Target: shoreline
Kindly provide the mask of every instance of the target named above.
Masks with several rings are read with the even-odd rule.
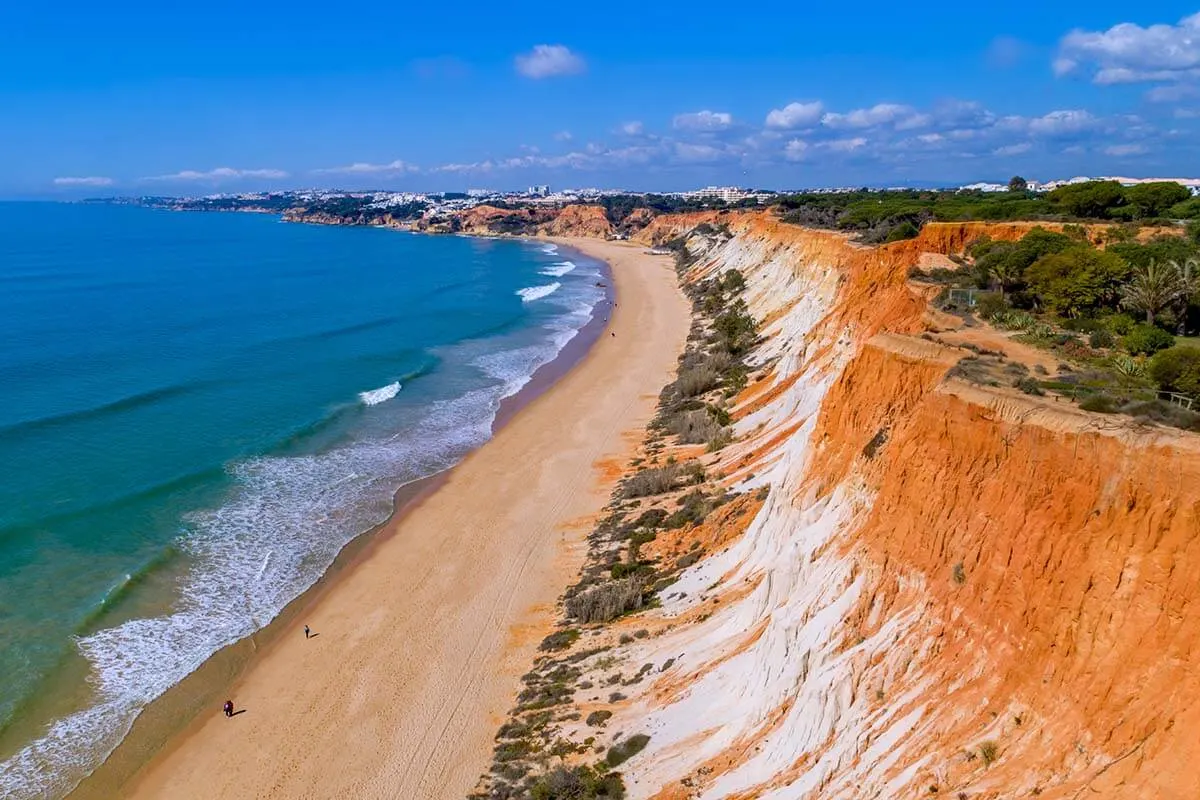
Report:
[[[462,689],[443,685],[445,675],[430,675],[430,664],[404,664],[415,675],[449,691],[436,709],[416,698],[418,709],[442,719],[443,752],[379,752],[380,762],[359,764],[365,770],[390,770],[405,755],[423,760],[426,775],[436,760],[442,772],[453,772],[453,792],[443,779],[430,783],[421,778],[405,797],[462,797],[486,769],[494,729],[514,696],[520,674],[531,661],[539,637],[554,621],[554,604],[582,561],[586,524],[563,506],[579,506],[578,498],[562,499],[561,482],[577,484],[572,494],[587,495],[589,517],[603,507],[610,487],[589,474],[596,469],[596,457],[578,463],[566,479],[540,482],[561,496],[552,518],[536,512],[527,498],[493,485],[502,478],[495,471],[546,472],[534,457],[526,441],[533,435],[545,449],[538,457],[555,461],[558,440],[537,428],[576,428],[565,418],[613,384],[612,368],[637,355],[655,380],[615,407],[611,399],[594,403],[621,419],[618,430],[568,432],[585,439],[589,456],[608,455],[629,449],[618,435],[635,427],[637,433],[652,415],[659,388],[670,379],[691,319],[669,263],[627,243],[547,237],[530,240],[549,241],[605,264],[606,294],[595,315],[552,361],[540,367],[521,390],[500,404],[491,438],[448,471],[416,481],[398,491],[391,516],[385,522],[356,537],[312,588],[294,600],[264,630],[224,649],[144,711],[120,747],[69,795],[74,800],[88,800],[94,796],[209,797],[243,796],[270,769],[256,749],[283,750],[294,756],[297,727],[328,733],[307,722],[319,698],[335,691],[347,676],[333,642],[323,649],[320,634],[330,639],[334,630],[320,620],[347,605],[386,615],[411,628],[430,627],[421,611],[431,611],[434,641],[421,646],[439,651],[443,632],[453,644],[462,620],[447,615],[442,605],[477,606],[466,617],[488,642],[488,657],[474,660],[475,709],[484,713],[457,713],[468,698],[453,697]],[[369,581],[396,583],[379,574],[384,566],[401,567],[413,547],[429,546],[412,540],[416,527],[454,514],[472,495],[494,496],[492,504],[476,509],[492,516],[505,514],[505,505],[522,507],[514,523],[533,515],[545,532],[560,532],[531,547],[511,530],[496,532],[504,542],[490,546],[459,533],[449,554],[434,546],[431,554],[435,573],[443,556],[471,559],[471,564],[450,565],[450,570],[479,573],[485,582],[507,561],[521,579],[532,571],[537,579],[531,588],[508,583],[501,590],[502,607],[481,607],[454,586],[425,608],[408,604],[432,580],[423,574],[406,579],[415,594],[398,592],[407,599],[383,610],[377,596],[365,605],[357,589]],[[277,697],[265,675],[284,676],[290,686],[299,646],[306,645],[330,658],[304,653],[309,688],[317,688],[317,696],[287,725],[270,722],[275,734],[265,739],[252,735],[249,747],[235,747],[213,727],[229,722],[203,710],[216,707],[224,690],[249,707],[240,729],[263,727],[250,717],[267,702],[279,715],[295,714],[298,698]],[[343,769],[321,770],[317,777],[293,784],[290,778],[311,771],[294,766],[259,796],[326,796],[312,788],[323,783],[329,793],[351,790],[354,796],[394,796],[395,785],[337,781]],[[644,296],[642,314],[611,305],[627,283],[640,295],[638,283],[657,277],[655,292],[675,295],[677,313],[655,321],[659,309]],[[357,699],[374,709],[363,722],[374,730],[383,716],[392,728],[406,728],[404,701],[371,704],[369,697]],[[404,650],[412,644],[388,629],[372,631],[380,648]],[[329,764],[324,742],[300,750],[302,763]],[[637,322],[655,322],[672,344],[643,339]],[[295,629],[308,622],[318,634],[313,642],[295,641]],[[326,667],[323,680],[313,680],[307,661]],[[446,671],[461,666],[459,658],[435,658]],[[408,733],[422,741],[428,738],[428,721]],[[479,486],[480,462],[489,462],[490,480]],[[367,659],[362,671],[381,671],[379,659]],[[362,747],[340,747],[356,763]],[[635,352],[614,361],[611,350],[630,349]],[[362,709],[322,708],[323,716]],[[468,661],[483,643],[468,642]],[[456,746],[462,752],[447,759],[445,748]],[[199,796],[198,775],[211,793]],[[394,777],[402,782],[414,778],[409,771]],[[386,689],[374,681],[368,695]],[[383,668],[381,677],[404,680]],[[612,327],[619,341],[603,336]],[[450,736],[448,728],[470,729]],[[210,778],[214,771],[224,776],[219,782]]]
[[[437,490],[458,465],[404,484],[395,491],[387,518],[363,531],[348,542],[314,584],[290,601],[275,618],[251,635],[221,648],[190,674],[144,708],[115,749],[65,797],[71,800],[107,800],[117,788],[125,786],[141,771],[185,740],[205,708],[219,706],[226,689],[237,681],[261,654],[268,651],[283,632],[302,622],[297,621],[334,586],[342,574],[369,557],[403,516]],[[493,420],[489,441],[521,411],[581,363],[605,330],[607,313],[611,313],[616,291],[610,264],[603,259],[585,253],[566,240],[554,242],[567,249],[566,258],[582,257],[600,264],[605,295],[594,307],[594,315],[553,358],[536,369],[519,391],[501,400]]]

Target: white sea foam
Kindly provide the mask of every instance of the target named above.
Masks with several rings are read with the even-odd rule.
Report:
[[[561,292],[558,282],[519,291],[525,302],[551,296],[545,305],[559,309],[540,325],[545,332],[534,341],[501,342],[493,340],[455,345],[446,351],[451,360],[473,365],[496,383],[432,404],[403,430],[383,440],[360,441],[320,455],[255,458],[229,467],[237,486],[226,504],[191,515],[179,543],[192,565],[181,581],[179,598],[169,615],[134,620],[77,639],[78,651],[91,663],[92,706],[55,721],[35,740],[0,765],[0,796],[21,800],[64,795],[122,740],[143,708],[198,667],[216,651],[259,630],[324,573],[345,543],[388,516],[397,486],[445,470],[489,437],[501,401],[520,390],[539,367],[551,361],[591,318],[603,293],[595,287],[592,269],[585,266]],[[399,382],[359,395],[365,404],[384,402],[399,392]]]
[[[134,619],[76,640],[77,649],[90,664],[94,698],[90,707],[56,720],[35,740],[0,765],[0,797],[16,800],[63,796],[120,742],[144,707],[201,665],[212,653],[260,629],[325,572],[340,549],[358,534],[387,517],[397,486],[445,470],[487,439],[506,386],[490,386],[435,403],[402,434],[385,441],[363,441],[319,455],[256,458],[229,467],[237,486],[227,504],[189,516],[179,545],[192,563],[171,613],[148,619]]]
[[[555,255],[558,251],[558,246],[554,244],[546,244],[541,247],[542,252],[551,255]]]
[[[555,277],[561,277],[571,272],[576,268],[576,264],[570,261],[564,261],[545,267],[540,270],[540,274]]]
[[[372,390],[361,392],[358,396],[362,403],[368,406],[372,406],[377,405],[393,398],[398,394],[401,389],[401,385],[398,381],[382,387]]]
[[[522,288],[516,292],[522,299],[522,301],[527,303],[549,296],[559,289],[561,285],[558,281],[550,284],[539,286]]]

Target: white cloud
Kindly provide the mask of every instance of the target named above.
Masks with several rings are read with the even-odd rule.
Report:
[[[538,44],[529,52],[515,57],[515,65],[518,72],[528,78],[536,79],[577,74],[582,73],[587,68],[584,60],[562,44],[554,45]]]
[[[682,163],[711,163],[723,160],[731,154],[721,148],[706,144],[696,144],[677,142],[674,146],[674,155]]]
[[[1200,91],[1197,87],[1185,84],[1170,84],[1155,87],[1146,92],[1145,96],[1148,101],[1154,103],[1171,103],[1178,102],[1197,95]]]
[[[867,144],[867,139],[863,137],[852,137],[832,140],[822,144],[823,147],[835,153],[849,153],[860,149]]]
[[[434,168],[433,172],[461,173],[482,172],[490,172],[494,165],[489,159],[489,161],[465,163],[449,163]]]
[[[1145,146],[1136,144],[1125,144],[1123,145],[1115,145],[1105,148],[1103,152],[1108,156],[1117,157],[1123,157],[1146,154],[1148,150]]]
[[[780,109],[771,110],[766,117],[765,124],[767,128],[782,130],[794,130],[809,127],[818,123],[821,119],[824,108],[823,102],[818,101],[808,103],[793,102]]]
[[[643,134],[644,130],[644,124],[640,121],[630,121],[623,123],[620,127],[620,132],[628,136],[638,136]]]
[[[786,144],[784,154],[785,158],[790,161],[800,161],[805,159],[811,146],[805,141],[798,139],[793,139]]]
[[[1072,59],[1063,57],[1060,57],[1053,60],[1052,65],[1052,70],[1057,77],[1061,77],[1073,73],[1079,66],[1078,62]]]
[[[553,138],[557,141],[563,142],[567,142],[573,140],[573,136],[570,131],[563,130],[559,132],[555,133]]]
[[[1043,116],[1029,120],[1028,125],[1030,132],[1037,135],[1050,136],[1066,136],[1080,133],[1095,126],[1097,119],[1089,112],[1085,110],[1057,110]]]
[[[994,125],[997,120],[996,115],[988,110],[979,103],[972,101],[950,100],[938,104],[932,111],[932,123],[942,128],[965,129],[984,128]]]
[[[637,145],[619,148],[609,148],[590,142],[582,151],[575,151],[560,155],[532,154],[502,159],[465,163],[450,163],[435,167],[429,172],[462,173],[490,173],[506,170],[514,171],[531,168],[589,170],[624,167],[649,163],[657,158],[661,159],[668,155],[658,146]],[[693,151],[685,150],[683,154],[691,161],[704,161],[712,159],[714,155],[704,150],[698,149]]]
[[[318,174],[367,174],[413,172],[420,171],[417,166],[401,160],[395,160],[386,164],[377,164],[358,162],[345,166],[313,170]]]
[[[104,187],[113,185],[114,181],[112,178],[99,176],[76,177],[68,176],[66,177],[57,177],[52,181],[56,186],[77,187]]]
[[[1022,142],[997,148],[993,151],[993,155],[1001,157],[1008,157],[1023,154],[1029,152],[1032,148],[1032,144],[1027,142]]]
[[[733,121],[731,114],[723,112],[715,112],[707,110],[697,112],[680,114],[675,116],[673,120],[673,127],[678,130],[703,131],[717,131],[726,129],[732,125]]]
[[[1088,64],[1094,71],[1092,78],[1096,84],[1106,84],[1182,80],[1200,77],[1200,12],[1183,19],[1177,24],[1156,24],[1145,27],[1132,23],[1121,23],[1105,31],[1073,30],[1062,39],[1054,66],[1057,75],[1066,75]]]
[[[204,172],[192,170],[185,170],[172,174],[148,177],[143,180],[158,181],[193,181],[200,182],[205,181],[216,182],[220,181],[250,178],[271,179],[282,179],[290,176],[287,172],[276,169],[251,169],[247,170],[222,167]]]
[[[926,126],[932,121],[928,114],[920,114],[910,106],[891,103],[881,103],[869,108],[857,109],[844,114],[831,112],[823,115],[821,122],[828,127],[836,129],[858,129],[892,125],[901,130]]]

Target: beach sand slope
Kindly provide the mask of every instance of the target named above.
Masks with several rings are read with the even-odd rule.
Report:
[[[636,245],[588,240],[560,240],[612,265],[618,304],[606,330],[580,364],[503,426],[493,439],[465,459],[429,497],[388,524],[370,553],[337,576],[303,613],[294,636],[283,636],[256,656],[228,694],[245,713],[226,720],[218,707],[175,739],[119,795],[140,798],[464,798],[489,763],[494,736],[543,635],[550,631],[556,599],[580,567],[589,520],[606,503],[616,471],[600,468],[604,460],[625,457],[653,414],[659,389],[671,379],[691,320],[669,258],[649,256]],[[299,627],[306,622],[319,635],[306,641]]]

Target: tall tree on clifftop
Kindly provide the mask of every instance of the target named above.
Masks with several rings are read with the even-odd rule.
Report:
[[[1013,176],[1008,183],[1008,190],[1011,192],[1024,192],[1028,190],[1028,182],[1022,176]]]
[[[1129,283],[1123,287],[1121,302],[1125,307],[1145,313],[1146,324],[1153,325],[1156,314],[1178,302],[1187,290],[1181,277],[1178,265],[1170,262],[1160,262],[1152,260],[1144,266],[1135,267],[1133,276]]]

